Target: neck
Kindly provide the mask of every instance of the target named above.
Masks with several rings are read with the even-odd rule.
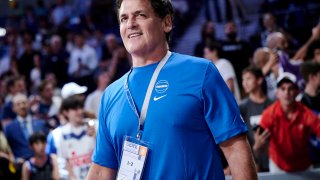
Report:
[[[296,103],[294,102],[295,103],[285,104],[281,104],[282,109],[285,114],[292,112],[295,108],[296,107]]]
[[[305,93],[310,96],[313,97],[317,96],[317,87],[315,86],[311,83],[307,83],[305,90]]]
[[[42,160],[45,156],[46,158],[46,154],[44,153],[42,154],[35,154],[34,156],[36,160]]]
[[[145,54],[131,54],[132,56],[133,67],[140,67],[145,66],[161,61],[161,60],[166,54],[168,50],[168,46],[166,43],[166,47],[160,48],[158,48],[152,52],[148,54],[144,53]]]
[[[72,121],[69,120],[72,126],[74,127],[78,127],[82,125],[82,123],[79,123]]]
[[[42,98],[42,102],[47,105],[50,105],[52,102],[52,98],[50,99]]]
[[[250,100],[251,100],[256,103],[262,103],[266,100],[266,96],[265,95],[262,91],[261,89],[258,89],[249,94],[249,96]]]
[[[107,86],[108,85],[101,85],[99,86],[98,86],[97,90],[102,91],[104,91]]]

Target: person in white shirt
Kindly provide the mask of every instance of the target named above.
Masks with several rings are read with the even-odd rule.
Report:
[[[228,86],[230,90],[234,96],[237,102],[239,103],[241,99],[239,88],[239,87],[234,69],[232,65],[229,61],[225,59],[219,58],[219,52],[221,52],[221,47],[217,44],[211,43],[204,48],[204,58],[205,58],[212,61],[217,68],[222,77]]]
[[[110,84],[111,80],[111,78],[108,72],[104,71],[102,73],[101,71],[97,78],[97,88],[95,91],[88,95],[88,96],[85,101],[84,109],[92,113],[97,117],[98,115],[100,104],[103,92],[108,85]]]

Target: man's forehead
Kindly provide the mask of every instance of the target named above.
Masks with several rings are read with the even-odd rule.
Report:
[[[121,16],[127,14],[132,14],[134,13],[147,11],[151,9],[152,11],[152,8],[150,2],[147,0],[124,0],[121,4],[119,11],[119,16]]]
[[[26,102],[27,101],[27,97],[24,95],[20,94],[15,96],[14,96],[12,100],[13,104],[21,102]]]

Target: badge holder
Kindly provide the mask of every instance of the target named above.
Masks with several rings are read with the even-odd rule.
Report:
[[[149,149],[147,143],[132,137],[126,136],[125,135],[122,151],[122,156],[119,171],[118,169],[117,180],[140,180],[142,176],[143,171]]]

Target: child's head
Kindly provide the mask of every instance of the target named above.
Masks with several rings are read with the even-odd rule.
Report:
[[[64,114],[72,124],[76,124],[79,125],[84,123],[83,108],[83,103],[81,99],[80,99],[76,96],[72,96],[63,100],[63,101],[60,108],[63,113],[64,111]]]
[[[38,155],[45,154],[46,141],[46,137],[44,133],[40,132],[37,132],[33,134],[29,137],[29,144],[31,148],[37,156]]]

